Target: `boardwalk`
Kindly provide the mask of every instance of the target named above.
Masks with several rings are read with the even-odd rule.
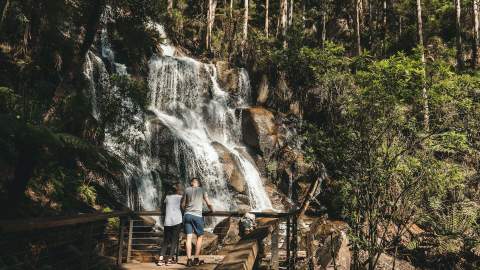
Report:
[[[207,255],[203,256],[200,256],[201,260],[204,260],[206,264],[198,266],[187,268],[186,265],[186,256],[179,256],[179,263],[174,265],[166,266],[157,266],[153,263],[135,263],[135,262],[123,264],[121,269],[128,270],[143,270],[156,269],[160,270],[175,269],[184,269],[207,270],[212,270],[223,260],[224,256],[220,255]]]

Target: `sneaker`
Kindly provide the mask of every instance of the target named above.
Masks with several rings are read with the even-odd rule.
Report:
[[[206,263],[202,260],[199,260],[199,258],[194,258],[193,263],[195,265],[201,265]]]
[[[195,265],[194,264],[191,258],[190,258],[188,259],[187,260],[187,267],[191,267]]]

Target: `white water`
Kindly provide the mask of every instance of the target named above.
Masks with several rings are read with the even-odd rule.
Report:
[[[251,207],[256,210],[273,209],[256,166],[246,156],[246,151],[238,151],[245,148],[240,142],[238,134],[240,128],[240,121],[235,116],[235,108],[229,107],[230,96],[219,87],[215,66],[204,64],[190,58],[165,56],[167,57],[155,57],[150,60],[149,86],[151,91],[151,101],[150,108],[164,125],[168,127],[173,134],[183,142],[185,147],[177,149],[176,157],[188,157],[186,163],[188,177],[199,176],[204,180],[207,189],[220,204],[213,204],[221,209],[233,207],[231,198],[218,154],[212,145],[214,142],[222,144],[234,157],[246,181]],[[249,89],[244,89],[233,103],[245,103],[250,93]],[[249,87],[249,83],[244,83],[243,88]],[[241,80],[248,81],[247,75]]]
[[[202,63],[190,58],[175,56],[175,48],[170,45],[162,25],[148,24],[158,31],[161,38],[162,56],[154,56],[149,62],[149,71],[148,84],[150,91],[150,100],[149,109],[153,114],[148,117],[142,113],[136,113],[129,122],[137,123],[121,131],[122,135],[130,139],[126,143],[110,133],[108,127],[104,146],[122,158],[126,168],[123,174],[127,187],[127,202],[133,209],[155,210],[159,209],[164,180],[157,173],[163,169],[166,162],[159,157],[165,149],[158,149],[158,143],[164,138],[158,134],[158,120],[173,136],[173,152],[174,160],[169,161],[184,170],[180,175],[185,184],[193,175],[201,178],[216,210],[235,210],[236,203],[229,189],[217,151],[213,148],[213,143],[219,143],[229,151],[245,179],[251,208],[255,210],[273,209],[258,170],[241,142],[241,120],[235,114],[236,108],[246,107],[250,101],[251,90],[248,74],[245,70],[240,70],[237,93],[233,96],[221,89],[217,81],[217,71],[214,65]],[[101,118],[98,102],[99,90],[120,98],[119,90],[110,86],[106,65],[110,65],[115,73],[128,76],[126,65],[115,62],[115,56],[108,39],[108,34],[105,28],[101,33],[101,54],[104,60],[89,51],[85,68],[85,75],[91,81],[90,94],[92,98],[92,113],[97,120]],[[123,98],[121,102],[124,110],[130,110],[135,106],[131,100]],[[137,192],[136,196],[139,204],[130,195],[129,190]]]

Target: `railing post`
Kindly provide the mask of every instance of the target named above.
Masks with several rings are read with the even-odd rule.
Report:
[[[297,216],[298,215],[294,214],[292,220],[292,242],[291,246],[292,252],[292,257],[291,261],[292,265],[292,268],[295,269],[296,264],[297,260],[298,242],[298,237],[297,232],[298,234],[298,221]]]
[[[132,243],[133,227],[133,219],[131,218],[129,218],[129,229],[128,233],[127,256],[126,261],[129,262],[130,262],[131,256],[131,247]]]
[[[91,254],[92,250],[91,249],[92,243],[93,223],[85,225],[87,226],[84,236],[83,234],[82,252],[81,269],[83,270],[87,270],[89,267],[90,260],[91,258]]]
[[[124,219],[120,217],[120,222],[119,233],[118,244],[117,263],[117,265],[121,265],[123,260],[122,256],[123,250],[124,235],[125,231],[124,224]]]
[[[286,227],[286,247],[286,257],[287,269],[289,270],[291,269],[290,258],[290,216],[287,216]]]
[[[278,270],[279,268],[279,261],[278,263],[279,255],[279,249],[278,245],[279,233],[279,221],[277,221],[274,226],[271,236],[271,252],[270,269],[274,270]]]

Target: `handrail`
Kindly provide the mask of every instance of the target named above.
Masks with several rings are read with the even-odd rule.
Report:
[[[139,216],[163,216],[164,213],[160,211],[136,211],[125,210],[121,211],[117,211],[106,213],[98,213],[80,214],[76,216],[68,216],[24,219],[6,220],[0,220],[0,233],[13,232],[27,231],[52,228],[64,226],[88,223],[115,217],[127,217],[136,215]],[[282,218],[291,216],[297,214],[297,210],[293,211],[287,212],[259,212],[253,211],[248,213],[254,214],[257,217]],[[204,212],[203,216],[228,217],[243,217],[248,212],[230,211],[214,211],[212,212]]]
[[[0,233],[26,231],[59,227],[64,226],[80,224],[93,222],[101,220],[105,220],[109,218],[116,217],[124,217],[129,216],[132,212],[128,210],[122,211],[117,211],[106,213],[97,213],[81,214],[74,216],[49,217],[45,218],[37,218],[9,220],[0,220]]]
[[[261,212],[253,211],[249,212],[231,211],[216,211],[210,212],[203,212],[203,216],[227,217],[241,217],[248,213],[255,215],[257,217],[262,217],[279,218],[291,216],[297,214],[298,211],[282,212]],[[163,212],[159,211],[135,211],[137,212],[132,212],[132,214],[140,216],[163,216],[164,214]]]

